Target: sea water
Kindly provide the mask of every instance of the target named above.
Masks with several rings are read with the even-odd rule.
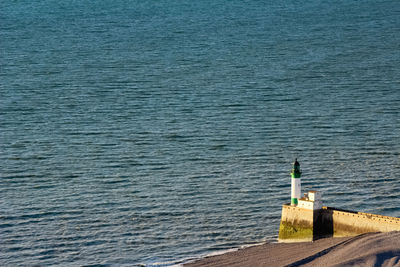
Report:
[[[110,0],[99,1],[81,0],[53,1],[2,0],[0,7],[0,266],[71,265],[169,265],[223,250],[277,239],[281,205],[290,201],[290,171],[292,162],[297,157],[303,170],[302,180],[303,191],[314,189],[322,191],[324,205],[392,216],[400,216],[400,31],[400,6],[396,0],[309,0],[268,1]]]

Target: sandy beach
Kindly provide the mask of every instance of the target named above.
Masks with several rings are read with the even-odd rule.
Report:
[[[207,257],[183,266],[188,267],[213,266],[316,266],[400,266],[400,232],[390,232],[388,233],[369,233],[354,237],[334,238],[328,238],[322,239],[312,242],[290,243],[268,243],[216,256]]]

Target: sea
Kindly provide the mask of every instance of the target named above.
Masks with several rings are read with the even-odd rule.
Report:
[[[0,266],[170,266],[244,246],[277,240],[282,204],[290,202],[290,171],[296,157],[301,164],[303,193],[310,189],[322,191],[324,205],[339,208],[400,217],[400,6],[398,0],[203,0],[199,1],[187,0],[2,0],[0,4]]]

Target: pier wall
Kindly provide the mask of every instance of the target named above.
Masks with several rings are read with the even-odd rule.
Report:
[[[353,236],[370,232],[381,232],[400,231],[400,218],[372,214],[359,212],[342,210],[329,207],[324,207],[316,211],[291,206],[287,204],[282,206],[282,217],[279,232],[279,241],[286,242],[295,242],[315,240],[324,237],[336,237]]]
[[[313,240],[314,226],[314,211],[312,210],[304,209],[287,205],[283,205],[282,210],[282,218],[280,223],[279,236],[279,240],[285,240],[288,242],[294,242],[311,241]]]
[[[351,236],[358,235],[363,233],[374,232],[381,232],[400,231],[400,218],[378,215],[366,213],[350,211],[346,211],[328,207],[324,207],[320,212],[321,219],[316,221],[319,223],[324,223],[332,221],[333,227],[333,237]]]

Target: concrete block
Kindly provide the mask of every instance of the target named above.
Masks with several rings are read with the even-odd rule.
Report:
[[[279,232],[279,242],[291,242],[310,241],[325,237],[337,237],[354,236],[365,233],[372,232],[381,232],[400,231],[400,218],[343,210],[327,207],[316,210],[306,209],[299,207],[294,207],[287,204],[282,206],[282,215]]]

